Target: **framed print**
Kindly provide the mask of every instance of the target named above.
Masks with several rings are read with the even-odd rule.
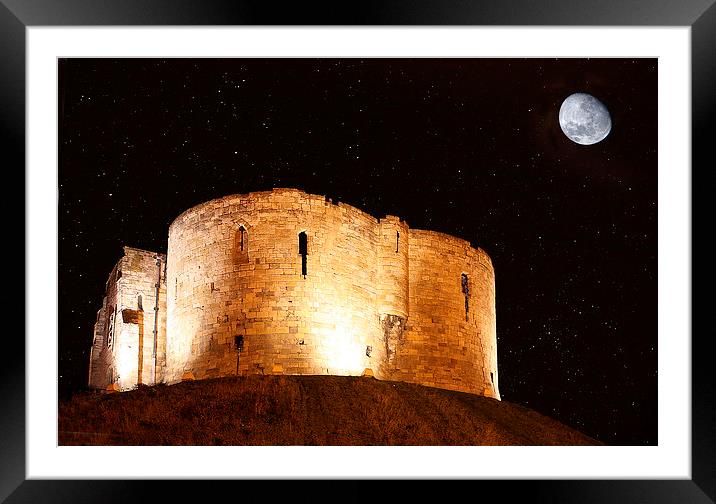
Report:
[[[369,479],[465,479],[511,497],[543,494],[558,502],[712,502],[714,498],[713,382],[707,374],[708,338],[691,329],[691,173],[706,162],[707,126],[712,121],[716,8],[706,2],[658,5],[632,1],[617,8],[580,4],[540,6],[509,2],[494,6],[366,4],[357,16],[321,9],[283,10],[241,2],[127,3],[114,10],[78,0],[54,4],[2,1],[3,135],[13,168],[26,174],[26,341],[8,338],[14,358],[4,366],[1,497],[9,502],[106,499],[165,494],[170,483],[141,483],[136,479],[352,479],[353,494]],[[276,387],[297,387],[293,405],[311,389],[292,379],[299,375],[349,376],[357,390],[335,385],[363,407],[371,421],[352,442],[344,442],[339,394],[319,408],[283,425],[276,414],[263,431],[246,415],[234,426],[219,420],[208,438],[194,432],[171,438],[175,424],[148,419],[156,391],[183,386],[161,416],[196,422],[202,414],[187,397],[207,379],[271,381],[260,375],[281,375]],[[434,411],[477,407],[467,393],[511,413],[510,435],[490,430],[482,444],[521,446],[469,446],[469,421],[451,434]],[[76,394],[90,387],[106,411],[131,389],[150,398],[130,414],[126,401],[113,433],[102,432]],[[403,406],[398,416],[386,397],[409,395],[403,383],[446,391],[431,407]],[[531,436],[521,422],[527,406],[568,426],[555,438]],[[263,418],[281,408],[280,393],[261,384],[265,398],[247,407]],[[200,496],[209,481],[181,493]],[[366,392],[383,381],[393,392]]]

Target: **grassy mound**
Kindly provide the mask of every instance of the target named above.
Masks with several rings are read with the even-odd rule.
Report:
[[[556,421],[522,406],[479,396],[400,382],[381,381],[371,378],[327,376],[266,376],[254,375],[145,387],[124,393],[102,394],[83,393],[59,404],[59,445],[595,445],[600,443]]]

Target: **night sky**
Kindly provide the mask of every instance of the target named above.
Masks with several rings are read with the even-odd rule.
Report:
[[[378,217],[397,214],[413,228],[436,230],[463,238],[490,254],[496,271],[498,361],[502,399],[535,409],[608,444],[657,445],[657,59],[121,59],[72,59],[59,61],[59,390],[63,397],[86,387],[93,326],[109,273],[126,245],[166,253],[168,226],[183,210],[212,198],[280,187],[293,187],[348,203]],[[592,146],[577,145],[565,137],[558,124],[559,104],[573,92],[588,92],[602,101],[612,114],[613,130],[605,140]]]

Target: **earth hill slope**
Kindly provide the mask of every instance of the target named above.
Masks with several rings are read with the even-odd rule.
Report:
[[[169,386],[144,387],[124,393],[98,394],[83,393],[59,404],[59,445],[597,445],[601,443],[554,420],[522,406],[475,395],[400,382],[379,381],[373,378],[328,376],[251,376],[184,382]]]

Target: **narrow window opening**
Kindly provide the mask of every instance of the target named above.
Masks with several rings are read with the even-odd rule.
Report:
[[[143,310],[142,296],[143,295],[139,294],[137,300],[137,309],[141,311],[142,310]]]
[[[400,235],[398,230],[396,233],[396,254],[399,250],[399,241]]]
[[[494,379],[493,372],[490,372],[490,375],[491,383],[494,384]]]
[[[243,350],[244,343],[244,339],[243,335],[237,335],[234,337],[235,341],[235,346],[237,351],[240,352]]]
[[[307,235],[304,231],[298,234],[299,242],[299,253],[302,257],[302,274],[305,278],[307,274],[307,254],[308,256],[307,247]]]
[[[464,294],[465,304],[465,316],[467,322],[469,319],[469,279],[467,274],[463,273],[461,276],[461,283],[462,293]]]
[[[249,257],[248,253],[249,243],[249,238],[247,229],[242,225],[240,225],[237,231],[235,239],[235,256],[238,263],[249,263]]]
[[[241,225],[239,229],[240,239],[240,251],[244,251],[245,230],[246,229],[242,226]]]

